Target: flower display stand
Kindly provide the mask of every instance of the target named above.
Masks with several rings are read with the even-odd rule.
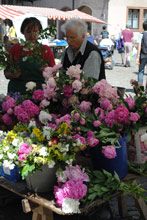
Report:
[[[27,176],[25,180],[26,180],[27,187],[30,191],[37,192],[49,192],[55,184],[56,182],[56,173],[57,167],[51,168],[50,168],[46,165],[45,164],[42,168],[42,170],[37,170],[34,174],[30,175]]]
[[[0,186],[13,193],[23,198],[22,200],[24,205],[23,209],[26,213],[32,210],[33,214],[32,220],[53,220],[54,218],[53,213],[57,213],[59,215],[64,215],[62,216],[69,215],[62,212],[62,211],[55,203],[51,194],[52,193],[41,194],[33,193],[26,191],[26,186],[25,181],[20,181],[22,182],[15,183],[6,178],[0,177]],[[119,207],[119,211],[120,215],[126,219],[127,215],[127,206],[126,199],[122,193],[118,192],[119,193],[112,194],[110,198],[116,198],[118,199]],[[89,213],[91,209],[95,208],[105,203],[107,201],[100,199],[96,199],[96,200],[86,206],[81,208],[80,210],[82,214],[84,214]],[[142,199],[135,199],[136,204],[139,208],[141,216],[141,219],[146,220],[147,220],[147,207],[145,203]],[[137,178],[138,180],[141,176],[136,175],[132,174],[127,174],[127,175],[124,179],[125,182],[132,180],[136,181]]]
[[[138,164],[144,164],[147,159],[147,145],[144,144],[141,140],[141,136],[146,133],[147,129],[147,127],[143,127],[139,129],[138,132],[135,133],[131,135],[131,139],[128,143],[128,159],[132,162]]]
[[[100,148],[98,146],[93,149],[92,150],[93,163],[94,169],[96,169],[100,170],[104,169],[113,174],[114,174],[114,170],[119,176],[119,178],[124,178],[127,174],[128,170],[127,159],[127,136],[125,136],[125,137],[119,140],[121,147],[116,148],[116,151],[117,155],[115,158],[111,159],[106,158],[102,153]],[[118,146],[117,143],[116,146]]]

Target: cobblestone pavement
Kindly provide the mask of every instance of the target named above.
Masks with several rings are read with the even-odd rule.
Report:
[[[123,87],[126,89],[126,93],[129,93],[133,95],[133,90],[130,84],[130,79],[134,79],[137,80],[137,75],[138,67],[135,63],[135,60],[131,62],[131,67],[126,68],[122,66],[121,61],[121,56],[115,50],[113,58],[115,65],[113,69],[114,70],[106,70],[106,74],[107,80],[112,86]],[[4,207],[0,206],[0,220],[31,220],[32,216],[32,213],[26,214],[22,212],[20,197],[19,200],[16,200],[16,203],[12,202],[8,204],[8,205]],[[114,217],[112,218],[115,220],[142,220],[142,219],[138,210],[135,206],[134,199],[130,196],[127,197],[128,213],[128,217],[123,218],[119,216],[118,209],[118,205],[116,199],[110,200],[109,204],[113,212]],[[61,216],[55,215],[55,220],[59,219],[60,220],[64,218],[64,220],[68,219],[73,220],[71,219],[90,220],[103,220],[112,219],[111,217],[110,219],[110,214],[107,209],[103,206],[103,212],[102,214],[98,215],[102,211],[98,209],[94,210],[94,214],[90,213],[88,217],[76,216],[77,217],[67,216]],[[0,94],[2,93],[6,94],[7,88],[8,80],[6,80],[3,74],[3,71],[0,71]],[[142,180],[143,185],[147,190],[147,178],[145,181],[144,177]],[[144,85],[147,78],[147,73],[145,73],[144,78]],[[3,213],[5,213],[5,218],[3,217]]]

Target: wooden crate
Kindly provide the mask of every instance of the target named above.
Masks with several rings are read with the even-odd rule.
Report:
[[[147,129],[147,127],[143,127],[139,129],[139,131],[133,134],[132,133],[131,139],[130,143],[129,141],[127,145],[128,151],[128,160],[130,160],[132,162],[139,164],[144,164],[147,159],[147,145],[143,144],[145,143],[141,141],[141,136],[146,133]]]

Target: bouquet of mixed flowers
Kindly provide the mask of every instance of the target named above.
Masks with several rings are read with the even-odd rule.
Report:
[[[107,158],[114,158],[116,155],[116,142],[120,147],[119,140],[128,134],[130,134],[131,130],[135,128],[136,124],[140,118],[139,114],[127,108],[124,103],[123,100],[118,97],[117,93],[117,89],[112,87],[106,80],[101,80],[95,84],[92,88],[93,92],[95,92],[98,96],[98,97],[93,106],[93,101],[92,103],[90,99],[88,102],[82,101],[80,105],[76,107],[72,113],[73,119],[73,127],[79,131],[77,138],[88,143],[89,146],[93,147],[99,144],[102,149],[102,151]]]
[[[54,186],[54,192],[57,204],[61,207],[62,207],[62,211],[66,213],[80,213],[79,207],[80,203],[79,200],[82,200],[85,195],[86,195],[87,191],[87,186],[83,183],[89,181],[89,178],[84,169],[79,169],[81,168],[77,165],[75,166],[67,166],[65,170],[63,171],[59,171],[56,173],[57,177],[58,186]]]
[[[63,167],[67,164],[71,164],[75,160],[75,156],[76,152],[82,148],[82,144],[75,138],[75,133],[72,133],[71,120],[71,115],[66,115],[62,117],[58,117],[54,115],[51,115],[45,112],[41,111],[39,117],[41,126],[38,126],[35,121],[32,121],[28,124],[19,122],[13,129],[7,133],[3,133],[0,144],[0,155],[1,159],[0,163],[3,164],[11,169],[13,169],[16,164],[19,168],[20,172],[23,179],[29,174],[34,173],[37,169],[41,169],[42,165],[46,164],[50,167],[58,166]]]
[[[46,82],[43,86],[44,95],[45,99],[44,98],[44,103],[48,103],[48,107],[50,112],[53,112],[59,114],[63,114],[71,112],[73,109],[73,107],[78,105],[84,100],[91,100],[96,98],[92,96],[94,95],[91,90],[92,86],[96,83],[97,80],[92,78],[85,78],[84,74],[80,68],[82,66],[78,65],[69,67],[67,71],[63,70],[61,64],[58,64],[58,65],[52,68],[53,67],[48,67],[43,71],[43,75],[45,78]]]

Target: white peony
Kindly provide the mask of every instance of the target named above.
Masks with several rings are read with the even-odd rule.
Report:
[[[24,143],[22,139],[16,138],[12,141],[12,145],[16,147],[19,146]]]
[[[141,141],[144,142],[145,145],[147,145],[147,133],[145,133],[145,134],[141,136]]]
[[[7,133],[1,130],[0,131],[0,136],[2,136],[6,134]]]
[[[45,126],[43,128],[43,133],[44,137],[48,138],[46,139],[49,140],[50,140],[53,129],[53,128]]]
[[[27,83],[26,83],[25,87],[26,85],[26,91],[28,91],[32,90],[36,87],[36,83],[31,81]]]
[[[65,213],[80,213],[79,207],[80,203],[78,200],[76,200],[69,198],[64,198],[62,205],[62,211]]]
[[[15,158],[16,154],[15,153],[11,153],[7,152],[8,157],[11,161],[12,160]]]
[[[41,123],[45,124],[47,122],[52,120],[52,116],[48,113],[44,111],[41,111],[39,117],[39,121],[40,119]]]
[[[36,127],[36,122],[31,120],[29,123],[28,127],[31,128],[32,127],[36,128],[37,126]]]
[[[74,159],[68,159],[70,160],[66,160],[66,163],[70,166],[72,166],[73,160]]]
[[[45,156],[43,157],[47,156],[47,151],[46,147],[42,147],[39,151],[40,156]]]
[[[3,154],[0,154],[0,161],[3,157]]]
[[[53,168],[55,166],[55,162],[53,160],[48,162],[48,166],[49,168]]]

